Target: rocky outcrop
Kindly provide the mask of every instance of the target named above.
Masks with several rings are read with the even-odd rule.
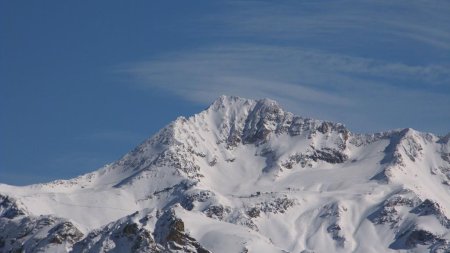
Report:
[[[12,219],[26,214],[26,212],[25,208],[19,206],[19,205],[16,200],[11,197],[3,195],[0,194],[0,216],[1,218],[5,218]]]
[[[105,166],[99,170],[70,180],[57,180],[50,183],[24,187],[0,186],[0,252],[71,252],[75,253],[136,252],[322,252],[324,248],[334,252],[365,252],[370,245],[382,252],[392,250],[408,252],[449,252],[448,232],[450,228],[450,221],[446,215],[449,207],[445,197],[450,187],[450,148],[447,137],[439,137],[409,129],[404,129],[372,134],[353,134],[342,124],[299,117],[283,110],[276,102],[267,99],[253,100],[223,96],[203,112],[188,118],[180,117],[116,162]],[[59,218],[49,215],[37,216],[42,213],[59,214],[67,219]]]
[[[180,252],[203,253],[209,253],[211,252],[204,248],[195,239],[190,236],[185,231],[185,227],[184,223],[180,218],[176,217],[172,210],[167,210],[158,220],[156,224],[156,228],[154,232],[155,238],[159,244],[164,246],[165,250],[172,252]]]
[[[281,164],[284,168],[291,169],[298,163],[303,168],[308,167],[312,167],[313,162],[321,161],[333,164],[343,163],[343,162],[347,161],[348,157],[343,151],[332,148],[325,147],[321,150],[317,150],[312,146],[307,152],[303,153],[298,153],[289,156],[287,160],[282,162]]]
[[[393,228],[398,228],[402,219],[400,212],[401,209],[411,210],[412,208],[420,203],[419,199],[413,192],[409,191],[402,191],[399,193],[393,195],[383,202],[379,208],[374,212],[368,216],[368,219],[375,224],[380,225],[386,224]]]
[[[439,237],[439,236],[432,233],[426,230],[415,228],[414,227],[400,234],[396,239],[390,246],[391,249],[399,250],[403,249],[404,250],[409,250],[414,248],[418,246],[427,246],[430,250],[430,252],[449,252],[450,248],[450,245],[448,241]]]
[[[347,213],[347,208],[343,206],[336,202],[325,205],[320,211],[319,217],[325,220],[324,223],[326,226],[326,230],[334,241],[338,247],[344,247],[347,240],[342,230],[343,224],[341,224],[341,215],[342,217],[346,211]]]
[[[252,205],[247,208],[247,213],[250,217],[254,218],[258,217],[262,213],[274,213],[272,214],[284,213],[291,207],[293,207],[296,203],[295,199],[291,199],[286,196],[278,196],[280,197],[275,197],[264,201],[256,202],[258,203]]]
[[[4,249],[8,249],[13,252],[28,252],[32,253],[37,252],[48,252],[59,251],[58,249],[70,248],[73,244],[81,239],[83,235],[79,229],[72,223],[66,220],[49,216],[33,217],[24,216],[11,219],[0,218],[0,231],[2,231],[0,238],[0,252]]]
[[[426,199],[419,205],[410,211],[413,213],[419,216],[433,216],[437,218],[441,224],[447,228],[450,228],[450,219],[445,215],[440,206],[438,203],[433,201],[429,199]]]

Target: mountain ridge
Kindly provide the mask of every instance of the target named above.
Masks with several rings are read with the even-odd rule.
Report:
[[[0,249],[7,250],[23,249],[27,252],[45,251],[50,252],[178,252],[367,252],[445,252],[450,249],[449,242],[450,146],[448,138],[407,128],[372,134],[354,134],[342,124],[299,117],[283,110],[278,103],[270,99],[254,100],[222,95],[205,110],[188,118],[180,117],[118,160],[98,170],[70,180],[58,180],[45,184],[17,187],[0,184],[0,229]],[[362,239],[365,235],[369,236],[371,242]]]

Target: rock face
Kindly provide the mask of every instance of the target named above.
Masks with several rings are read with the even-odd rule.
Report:
[[[30,217],[26,217],[22,216],[9,219],[0,218],[0,228],[1,232],[0,241],[0,248],[8,252],[64,252],[75,243],[83,238],[83,234],[74,224],[67,220],[50,216]]]
[[[222,96],[204,111],[189,118],[180,117],[117,161],[91,173],[72,179],[22,187],[0,185],[0,252],[225,252],[450,252],[450,138],[404,129],[365,135],[352,133],[342,124],[299,117],[285,111],[274,101],[268,99],[256,100]]]

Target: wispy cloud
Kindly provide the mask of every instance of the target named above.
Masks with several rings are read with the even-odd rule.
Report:
[[[450,108],[450,16],[450,3],[439,1],[352,1],[348,0],[332,1],[232,1],[224,11],[200,18],[212,28],[208,32],[214,39],[197,47],[176,52],[166,53],[145,61],[126,64],[119,67],[120,72],[130,76],[134,84],[144,89],[158,89],[170,92],[191,101],[204,104],[210,102],[220,94],[230,94],[253,98],[268,97],[278,100],[293,112],[320,118],[343,121],[357,129],[381,130],[386,128],[410,126],[430,130],[442,129],[450,123],[450,112],[441,108]]]
[[[289,39],[305,40],[309,38],[320,39],[331,39],[330,43],[364,46],[371,45],[357,45],[362,41],[369,41],[376,44],[382,42],[388,37],[395,37],[395,41],[389,40],[390,47],[401,46],[404,41],[425,43],[429,46],[450,50],[450,18],[448,14],[450,10],[450,2],[437,0],[423,1],[394,1],[382,0],[378,1],[366,0],[348,0],[330,1],[318,0],[316,1],[285,1],[281,2],[273,1],[234,1],[230,3],[232,11],[223,14],[218,21],[216,17],[210,17],[210,22],[217,22],[222,21],[228,29],[220,32],[230,36],[257,36],[265,38],[280,39],[284,40]]]
[[[331,53],[311,49],[287,47],[268,46],[248,44],[250,45],[232,45],[209,48],[187,52],[169,54],[150,61],[131,64],[121,67],[121,71],[126,72],[144,81],[141,85],[160,86],[169,89],[174,86],[178,89],[191,83],[207,82],[206,86],[218,84],[223,85],[222,77],[237,76],[249,76],[254,79],[277,80],[281,82],[295,82],[297,86],[303,82],[308,83],[309,78],[313,79],[313,83],[326,81],[335,80],[337,75],[362,74],[370,78],[375,77],[404,80],[413,80],[436,84],[447,84],[450,80],[450,66],[440,65],[409,65],[398,62],[391,62]],[[332,76],[325,75],[332,72],[336,74]]]
[[[418,98],[425,96],[437,98],[438,94],[427,91],[426,86],[420,86],[410,89],[415,84],[434,83],[438,86],[444,86],[450,78],[450,73],[446,67],[437,65],[423,66],[414,66],[365,58],[334,54],[316,50],[298,48],[255,45],[231,45],[165,55],[151,61],[136,63],[122,66],[121,71],[131,75],[141,88],[156,88],[165,90],[195,102],[208,103],[221,94],[233,94],[252,98],[269,97],[278,100],[296,112],[318,117],[340,120],[347,118],[345,114],[352,110],[362,115],[365,108],[368,112],[376,108],[368,108],[376,104],[390,105],[393,109],[401,103],[407,103],[411,96]],[[380,99],[375,102],[373,98]]]

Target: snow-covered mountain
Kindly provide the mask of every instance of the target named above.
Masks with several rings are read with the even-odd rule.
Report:
[[[273,100],[255,100],[222,96],[203,112],[188,118],[180,117],[119,160],[96,171],[73,179],[20,187],[0,184],[0,252],[261,252],[450,252],[450,135],[442,137],[409,129],[403,129],[364,135],[352,133],[341,124],[304,118],[285,111]]]

